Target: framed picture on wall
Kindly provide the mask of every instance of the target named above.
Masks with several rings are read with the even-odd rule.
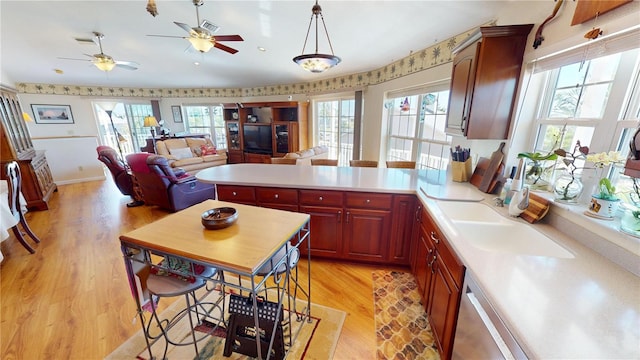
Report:
[[[73,124],[74,122],[70,106],[68,105],[49,105],[31,104],[36,123],[41,124]]]
[[[181,110],[181,107],[179,106],[171,106],[172,111],[175,124],[176,123],[182,123],[183,121]]]

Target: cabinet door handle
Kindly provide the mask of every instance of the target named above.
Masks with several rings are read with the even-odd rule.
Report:
[[[434,256],[428,266],[429,267],[431,267],[431,272],[434,273],[435,273],[435,267],[434,265],[436,261],[437,257],[437,256],[434,255]]]
[[[278,199],[280,197],[278,196],[280,195],[276,194],[274,195],[275,199]]]
[[[235,191],[233,192],[232,193],[233,196],[237,196],[237,194]]]
[[[367,204],[371,203],[370,202],[370,199],[366,199],[365,202]]]
[[[350,216],[350,212],[348,210],[346,213],[346,223],[349,223]]]
[[[319,196],[318,200],[321,201],[323,201],[323,197],[321,196]]]
[[[460,126],[460,130],[464,132],[466,124],[467,118],[467,116],[463,116]]]
[[[421,210],[421,206],[418,206],[416,210],[415,215],[416,220],[418,223],[421,222],[420,214]]]
[[[341,217],[342,213],[343,212],[339,211],[337,213],[337,222],[340,223],[341,221]]]
[[[439,244],[439,240],[440,241],[435,235],[435,232],[433,231],[430,232],[430,238],[436,243],[434,244]]]

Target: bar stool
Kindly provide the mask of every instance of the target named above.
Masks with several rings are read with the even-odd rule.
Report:
[[[298,164],[297,163],[297,159],[293,158],[275,158],[271,157],[269,163],[274,164],[294,165]]]
[[[208,336],[205,332],[201,337],[197,338],[195,327],[205,319],[213,319],[216,327],[225,325],[224,320],[225,295],[223,286],[221,296],[214,302],[201,302],[195,292],[207,284],[206,280],[217,276],[222,279],[222,272],[214,268],[193,264],[180,259],[167,257],[161,264],[152,266],[152,270],[146,281],[147,289],[151,295],[151,303],[152,314],[145,330],[146,338],[155,340],[161,337],[165,338],[165,345],[163,359],[166,358],[169,344],[176,346],[185,346],[193,344],[198,359],[199,353],[197,343]],[[160,319],[157,310],[157,305],[154,297],[163,298],[185,296],[186,307],[170,319]],[[176,340],[171,338],[169,330],[179,322],[184,316],[188,316],[191,333],[191,340]],[[172,262],[181,261],[191,270],[185,271],[167,269],[174,268]],[[151,335],[151,326],[155,323],[161,334]],[[220,313],[220,317],[216,318],[211,315],[216,308]],[[215,289],[207,289],[208,294]],[[196,320],[192,319],[195,313]],[[151,351],[149,346],[150,356]]]
[[[411,169],[415,169],[416,163],[415,161],[386,161],[386,167],[389,168],[398,168]]]
[[[350,160],[350,166],[353,167],[378,167],[378,161],[364,160]]]
[[[338,160],[336,159],[311,159],[310,161],[312,166],[318,166],[316,165],[327,166],[337,166],[338,164]]]

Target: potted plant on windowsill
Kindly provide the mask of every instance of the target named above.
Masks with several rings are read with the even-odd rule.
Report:
[[[616,188],[613,186],[608,178],[601,178],[598,185],[599,191],[598,193],[592,195],[591,201],[589,205],[589,212],[593,213],[601,217],[612,218],[617,210],[620,199],[615,194]]]
[[[616,213],[620,200],[616,194],[616,188],[615,188],[608,177],[603,177],[599,180],[597,190],[593,195],[589,207],[589,214],[607,218],[612,218]],[[604,153],[591,154],[587,155],[586,160],[594,163],[594,167],[597,169],[601,169],[607,166],[622,163],[623,160],[620,153],[616,152],[602,152]]]
[[[564,172],[555,181],[553,188],[556,200],[561,202],[572,203],[576,203],[583,190],[583,186],[580,175],[582,175],[576,171],[579,169],[575,162],[579,159],[585,159],[590,149],[586,146],[582,146],[579,140],[577,140],[572,152],[569,152],[561,148],[554,150],[554,154],[562,158],[562,163],[564,166]]]
[[[555,161],[558,155],[552,152],[545,155],[538,152],[533,153],[529,152],[524,152],[517,155],[518,158],[525,158],[529,160],[529,164],[527,164],[527,169],[525,175],[525,179],[531,188],[546,188],[547,184],[541,184],[542,176],[552,170],[555,164],[555,162],[550,165],[544,165],[549,161]]]

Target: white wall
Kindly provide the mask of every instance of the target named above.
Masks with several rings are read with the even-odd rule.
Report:
[[[533,23],[534,27],[529,37],[524,57],[526,63],[534,59],[585,43],[584,34],[596,25],[607,35],[637,25],[640,21],[640,2],[635,1],[611,12],[599,16],[596,24],[592,21],[580,25],[570,26],[577,1],[565,1],[556,17],[545,26],[543,33],[545,39],[537,50],[531,47],[537,28],[551,12],[556,3],[549,1],[529,1],[530,11],[505,11],[496,18],[498,25]],[[366,88],[364,92],[364,115],[362,159],[384,160],[386,126],[383,119],[384,94],[390,91],[417,86],[450,78],[451,63]],[[34,138],[49,138],[98,137],[96,122],[94,118],[91,102],[106,99],[97,97],[29,94],[18,94],[25,111],[31,112],[30,104],[60,104],[71,105],[75,124],[57,125],[29,123],[29,130]],[[34,141],[37,149],[47,150],[50,166],[55,169],[54,180],[67,182],[82,181],[93,176],[93,170],[99,162],[95,157],[95,145],[86,141],[57,141],[45,139]],[[513,128],[507,146],[508,150],[507,167],[515,165],[515,153],[529,150],[533,108],[530,104],[536,102],[534,89],[522,90],[529,80],[526,74],[521,80],[518,104],[522,104],[522,97],[526,94],[528,107],[514,111],[514,118],[517,128]],[[184,124],[174,124],[171,109],[172,105],[208,104],[265,101],[289,101],[285,96],[270,96],[266,97],[228,98],[160,98],[161,117],[173,133],[184,131]],[[456,137],[453,143],[472,148],[476,156],[487,156],[498,147],[499,141],[491,140],[480,140],[470,141]],[[309,101],[305,94],[293,95],[293,101]],[[63,165],[58,164],[58,154],[66,154]],[[139,101],[149,101],[152,99],[135,99]],[[73,171],[82,167],[85,171]]]

